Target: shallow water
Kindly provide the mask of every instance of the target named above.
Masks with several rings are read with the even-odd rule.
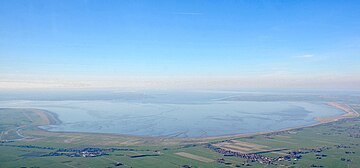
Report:
[[[333,116],[342,114],[344,112],[321,103],[273,101],[272,102],[254,101],[218,101],[217,97],[213,95],[209,96],[199,95],[188,95],[182,96],[178,95],[158,94],[150,98],[134,100],[100,100],[78,101],[0,101],[1,107],[27,107],[45,109],[57,114],[62,123],[59,125],[54,125],[42,126],[42,128],[52,131],[82,132],[110,133],[143,136],[184,137],[200,137],[217,136],[244,133],[250,133],[275,130],[309,125],[317,123],[313,118],[318,117]]]

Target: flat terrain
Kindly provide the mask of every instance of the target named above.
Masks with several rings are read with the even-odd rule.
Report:
[[[0,109],[0,167],[188,167],[280,167],[360,167],[360,120],[357,113],[360,109],[358,104],[346,105],[347,110],[352,109],[353,115],[334,119],[326,119],[323,124],[310,127],[293,129],[250,135],[243,135],[198,139],[172,139],[132,137],[103,134],[71,133],[63,133],[47,132],[38,128],[36,126],[57,122],[53,116],[45,111],[34,109],[16,109],[4,108]]]

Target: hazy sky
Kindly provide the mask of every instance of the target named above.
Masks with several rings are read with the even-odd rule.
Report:
[[[217,1],[203,0],[180,0],[176,1],[168,0],[112,0],[101,1],[81,0],[2,0],[0,4],[0,89],[13,88],[159,88],[195,88],[228,89],[257,88],[303,88],[360,89],[360,1],[355,0],[339,1],[319,0],[315,1],[295,0],[288,1],[252,0],[247,1],[233,0]]]

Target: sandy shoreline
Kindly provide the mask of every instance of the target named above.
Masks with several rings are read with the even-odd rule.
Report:
[[[59,119],[57,114],[56,113],[45,110],[44,114],[45,114],[49,121],[49,125],[57,125],[62,123],[63,122]]]
[[[318,121],[321,123],[325,123],[337,121],[342,119],[347,118],[359,117],[360,115],[358,112],[357,112],[352,108],[348,105],[343,103],[334,102],[330,102],[326,104],[328,105],[335,108],[339,109],[345,112],[343,115],[339,116],[325,117],[319,117],[314,119]]]
[[[288,131],[309,127],[311,127],[327,123],[338,121],[342,119],[358,117],[360,116],[360,114],[353,109],[348,105],[343,103],[333,102],[331,102],[325,103],[330,106],[341,110],[344,111],[344,114],[338,116],[324,117],[318,117],[314,119],[319,122],[311,125],[282,129],[278,130],[261,132],[251,133],[244,133],[231,135],[217,136],[208,137],[192,138],[175,138],[157,137],[137,136],[122,134],[103,133],[83,132],[78,132],[60,131],[62,132],[54,131],[49,131],[43,128],[37,127],[44,131],[48,132],[57,133],[68,133],[75,134],[73,133],[90,134],[103,135],[127,137],[146,138],[156,139],[156,138],[164,140],[164,139],[168,139],[177,140],[181,142],[199,142],[212,140],[225,139],[234,138],[247,137],[257,135],[262,135],[274,133],[279,132]],[[49,124],[46,125],[54,125],[61,124],[61,120],[59,120],[57,114],[54,113],[46,110],[38,110],[37,112],[41,111],[47,118]]]

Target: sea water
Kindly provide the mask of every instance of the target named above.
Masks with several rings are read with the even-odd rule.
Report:
[[[342,111],[329,106],[322,102],[290,101],[223,101],[220,96],[225,95],[200,95],[189,94],[185,95],[179,94],[154,94],[145,98],[126,100],[60,100],[46,101],[32,100],[22,101],[18,100],[6,101],[0,101],[1,107],[11,107],[34,108],[47,110],[57,114],[59,121],[60,119],[62,124],[41,126],[41,128],[51,131],[74,132],[109,133],[116,134],[142,136],[181,137],[203,137],[229,135],[245,133],[251,133],[276,130],[317,124],[316,117],[324,117],[342,115]]]

